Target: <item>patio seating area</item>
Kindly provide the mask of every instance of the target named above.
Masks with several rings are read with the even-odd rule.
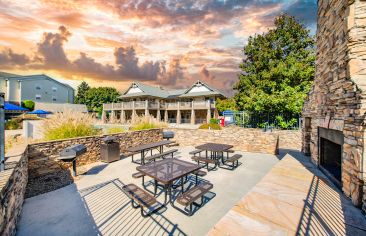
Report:
[[[208,172],[202,169],[192,160],[190,152],[196,149],[191,147],[179,147],[172,159],[169,155],[162,161],[152,161],[146,165],[131,163],[131,156],[109,164],[100,163],[84,174],[73,184],[49,193],[26,199],[17,232],[18,235],[66,235],[94,235],[98,234],[107,235],[204,235],[229,211],[236,202],[240,199],[279,161],[276,155],[248,153],[237,153],[243,156],[240,160],[241,164],[233,171],[222,168],[216,168]],[[179,173],[188,173],[173,177],[174,181],[157,176],[154,182],[153,174],[159,168],[167,168],[170,167],[179,169]],[[164,187],[169,181],[171,188],[167,196]]]

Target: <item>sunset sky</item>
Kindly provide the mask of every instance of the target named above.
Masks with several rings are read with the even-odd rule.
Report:
[[[0,0],[0,71],[15,73],[23,75],[43,73],[76,87],[83,79],[93,86],[113,86],[122,91],[132,81],[139,81],[174,88],[181,88],[199,79],[204,81],[231,95],[233,83],[237,80],[238,66],[243,56],[241,51],[247,39],[251,35],[264,32],[273,25],[273,18],[283,12],[293,15],[305,24],[314,35],[316,28],[316,0],[263,1],[247,0],[166,0],[108,0],[78,1],[66,0],[62,1],[52,0]]]

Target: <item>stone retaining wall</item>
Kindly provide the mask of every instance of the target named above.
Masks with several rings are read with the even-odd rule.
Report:
[[[70,173],[71,163],[67,163],[57,160],[60,152],[66,147],[77,144],[84,144],[87,148],[87,152],[77,159],[77,166],[80,166],[96,162],[100,160],[100,144],[103,143],[102,139],[109,135],[102,135],[100,136],[94,136],[46,142],[31,144],[28,146],[29,166],[29,183],[27,187],[27,192],[26,197],[29,197],[57,189],[73,182],[73,178]],[[121,155],[126,154],[126,149],[130,147],[145,143],[154,142],[162,140],[162,129],[152,129],[141,131],[127,132],[111,135],[116,137],[120,145]]]
[[[236,128],[225,128],[221,130],[186,129],[168,129],[175,132],[175,140],[182,146],[195,146],[209,142],[216,142],[234,145],[234,149],[249,152],[276,154],[279,148],[294,149],[299,150],[301,146],[301,133],[298,131],[285,131],[263,132],[257,129],[247,129],[235,127]]]
[[[20,216],[22,209],[24,198],[28,177],[28,170],[27,147],[17,147],[16,151],[10,150],[7,154],[7,156],[11,155],[11,157],[6,160],[6,170],[1,172],[0,173],[0,235],[5,236],[11,235],[15,235],[16,231],[16,225]]]

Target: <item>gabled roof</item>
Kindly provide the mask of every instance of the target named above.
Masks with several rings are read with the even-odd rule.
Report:
[[[18,80],[20,81],[25,80],[29,81],[30,80],[38,80],[42,78],[42,79],[46,79],[52,81],[53,81],[63,86],[69,87],[70,88],[74,90],[70,85],[62,83],[57,80],[50,77],[44,74],[28,75],[24,76],[12,74],[4,72],[0,72],[0,77],[4,77],[9,80]],[[4,75],[4,76],[1,75],[5,74]]]
[[[187,89],[167,90],[163,89],[159,87],[152,86],[137,82],[133,82],[126,91],[124,91],[120,98],[125,98],[142,97],[146,96],[162,98],[173,98],[186,97],[207,96],[214,95],[221,96],[225,97],[225,95],[218,90],[214,88],[209,86],[201,81],[197,81],[197,82]],[[188,92],[193,88],[197,86],[197,85],[202,86],[206,86],[209,91],[196,92],[190,93]],[[128,94],[128,91],[134,87],[140,88],[139,89],[143,92],[138,92],[130,94]]]

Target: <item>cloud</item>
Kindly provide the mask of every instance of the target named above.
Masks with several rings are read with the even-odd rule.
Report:
[[[3,49],[0,53],[0,65],[4,67],[18,66],[22,66],[25,65],[31,61],[29,57],[27,55],[23,54],[18,54],[13,52],[12,49]]]
[[[206,66],[203,66],[200,71],[201,72],[199,72],[202,78],[207,81],[211,81],[215,79],[215,78],[216,77],[211,74],[210,73],[207,69]]]

